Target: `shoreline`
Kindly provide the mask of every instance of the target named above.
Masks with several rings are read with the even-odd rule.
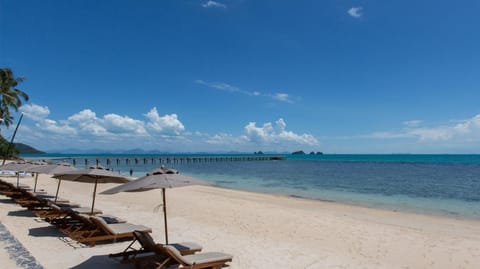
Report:
[[[274,197],[280,197],[297,199],[311,201],[316,201],[322,203],[329,203],[347,206],[369,209],[375,210],[379,210],[389,212],[394,212],[417,215],[444,218],[456,220],[461,220],[479,222],[480,224],[480,217],[468,217],[451,212],[443,214],[439,213],[433,213],[438,211],[432,209],[432,213],[423,212],[412,210],[404,210],[401,208],[391,208],[379,206],[371,206],[364,204],[358,204],[340,201],[336,201],[331,199],[314,198],[293,194],[289,194],[269,192],[258,190],[259,191],[245,189],[224,187],[223,186],[214,185],[210,187],[241,192],[244,192],[246,195],[251,194],[262,194]]]
[[[383,209],[363,207],[332,202],[292,197],[278,194],[259,193],[208,186],[190,186],[167,190],[167,206],[169,226],[169,236],[173,242],[191,241],[201,244],[205,252],[214,251],[229,253],[234,256],[229,268],[235,269],[268,268],[395,268],[478,268],[480,264],[480,222],[476,221],[392,211]],[[130,242],[100,245],[92,248],[81,247],[64,238],[50,224],[31,216],[18,205],[1,201],[0,220],[8,229],[45,268],[85,268],[96,266],[107,268],[131,268],[108,258],[108,254],[122,251]],[[96,206],[106,213],[120,217],[134,224],[141,224],[152,228],[155,242],[164,242],[162,214],[154,210],[161,202],[160,189],[139,193],[121,193],[113,195],[97,195]],[[62,181],[60,195],[87,207],[91,202],[92,184]],[[52,194],[56,189],[56,181],[45,175],[40,175],[38,186]],[[117,185],[113,184],[99,184],[97,193]],[[20,178],[25,183],[32,186],[33,178]],[[14,178],[5,178],[6,181],[13,182]]]
[[[234,193],[235,192],[242,196],[264,195],[266,198],[292,200],[292,201],[318,203],[319,206],[326,207],[333,206],[340,209],[348,209],[352,210],[377,212],[379,214],[395,214],[412,217],[416,216],[441,220],[446,220],[466,222],[468,223],[480,225],[480,219],[470,218],[455,217],[447,215],[422,213],[411,211],[405,211],[380,207],[372,207],[364,205],[360,205],[351,203],[346,203],[332,200],[311,198],[294,195],[256,191],[245,190],[241,189],[230,188],[219,186],[198,186],[198,188],[207,188],[218,189],[220,192],[225,191]],[[189,188],[197,188],[197,186],[192,186]]]

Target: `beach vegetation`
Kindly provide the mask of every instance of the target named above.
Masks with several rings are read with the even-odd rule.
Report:
[[[12,109],[18,112],[18,110],[21,106],[23,101],[28,101],[29,97],[26,93],[17,87],[26,78],[20,77],[15,77],[12,70],[9,68],[0,68],[0,125],[4,125],[8,128],[13,122],[14,118],[11,112]]]
[[[0,126],[5,125],[3,126],[9,127],[13,122],[14,118],[12,115],[12,110],[18,113],[18,109],[22,106],[23,101],[28,101],[29,97],[24,91],[18,88],[19,84],[24,81],[25,78],[21,77],[16,77],[11,69],[6,67],[4,68],[0,68]],[[10,143],[0,134],[0,147],[1,155],[7,158],[18,156],[19,152],[15,145],[9,145]]]
[[[0,136],[0,153],[4,158],[11,159],[17,157],[19,153],[18,149],[13,145],[9,146],[9,141],[8,141],[2,136]]]

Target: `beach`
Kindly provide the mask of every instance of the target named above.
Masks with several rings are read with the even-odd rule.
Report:
[[[203,246],[202,252],[216,251],[232,254],[234,258],[229,266],[236,269],[267,268],[419,268],[480,268],[480,221],[417,214],[370,208],[270,194],[257,193],[205,186],[191,186],[167,190],[167,201],[169,236],[170,242],[195,242]],[[122,242],[89,247],[79,244],[60,233],[51,225],[30,213],[4,196],[0,196],[0,221],[43,268],[133,268],[108,257],[108,254],[122,251],[131,242]],[[135,224],[141,224],[152,228],[155,241],[164,243],[163,215],[161,210],[156,210],[162,202],[160,189],[137,193],[122,193],[111,195],[97,194],[95,207]],[[60,196],[85,206],[91,206],[93,184],[62,181]],[[38,186],[50,193],[55,194],[57,182],[49,176],[40,174]],[[3,262],[10,254],[3,247],[0,251],[1,263],[16,266],[14,261]],[[100,184],[97,193],[112,187],[117,184]],[[33,186],[33,177],[20,178],[22,183]],[[1,178],[9,182],[15,182],[15,178]]]

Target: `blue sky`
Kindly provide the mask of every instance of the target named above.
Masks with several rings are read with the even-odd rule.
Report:
[[[69,148],[118,150],[138,148],[176,152],[218,151],[322,151],[326,153],[480,153],[480,15],[480,2],[467,0],[460,3],[448,1],[355,1],[341,0],[311,1],[188,0],[139,1],[48,1],[0,0],[0,66],[10,67],[17,75],[27,77],[20,87],[30,95],[30,101],[21,108],[25,116],[16,140],[49,152]],[[2,134],[9,138],[13,130],[2,128]]]

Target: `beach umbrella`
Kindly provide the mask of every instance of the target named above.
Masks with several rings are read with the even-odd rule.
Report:
[[[60,174],[78,170],[78,169],[74,167],[68,163],[58,163],[56,164],[48,164],[36,166],[28,169],[29,172],[33,172],[36,173],[34,188],[35,193],[36,189],[38,179],[38,175],[39,173],[52,175],[56,174]]]
[[[93,214],[96,194],[97,184],[100,183],[125,183],[130,181],[127,178],[119,174],[109,171],[100,166],[95,167],[90,167],[89,169],[79,170],[67,172],[62,173],[54,174],[53,178],[59,179],[55,200],[55,202],[58,197],[58,193],[61,181],[64,180],[81,182],[90,183],[94,183],[93,200],[92,198],[91,214]]]
[[[165,192],[166,188],[172,188],[193,185],[210,185],[212,184],[191,177],[180,174],[178,171],[171,169],[166,169],[162,167],[149,173],[145,176],[139,178],[135,180],[104,191],[100,194],[113,194],[121,192],[133,192],[146,191],[154,189],[162,189],[163,208],[164,216],[165,236],[166,244],[168,244],[168,228],[167,221],[166,198]]]
[[[20,172],[24,172],[28,171],[29,173],[29,169],[37,167],[42,165],[46,163],[42,162],[32,162],[19,161],[15,162],[11,162],[7,164],[3,165],[0,166],[1,171],[2,170],[15,171],[17,176],[17,187],[18,189],[19,185]]]

